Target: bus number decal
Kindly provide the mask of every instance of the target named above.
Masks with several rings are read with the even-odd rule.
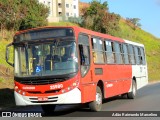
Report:
[[[55,85],[51,85],[50,88],[51,90],[63,88],[63,84],[59,84]]]
[[[106,86],[107,88],[112,87],[113,87],[113,84],[107,84]]]

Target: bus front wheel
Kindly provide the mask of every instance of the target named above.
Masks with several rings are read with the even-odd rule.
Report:
[[[89,103],[89,107],[91,110],[92,111],[100,111],[102,107],[102,92],[99,86],[97,86],[96,91],[96,100],[93,101]]]

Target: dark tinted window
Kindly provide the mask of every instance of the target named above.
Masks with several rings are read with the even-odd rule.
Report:
[[[138,47],[134,46],[134,50],[135,54],[136,64],[140,64],[140,51]]]
[[[122,64],[123,62],[121,48],[121,44],[120,44],[116,42],[115,41],[115,46],[116,60],[117,65],[118,64]]]
[[[130,64],[135,64],[135,57],[133,47],[132,45],[128,45],[129,56],[129,60]]]
[[[127,45],[125,44],[123,44],[123,50],[124,58],[124,62],[125,64],[129,64],[128,52]]]
[[[146,64],[144,51],[144,48],[140,48],[141,54],[142,56],[141,60],[142,58],[142,64]]]

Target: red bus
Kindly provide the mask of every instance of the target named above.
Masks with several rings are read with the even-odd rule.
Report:
[[[52,112],[57,104],[73,104],[88,103],[91,110],[94,111],[100,111],[102,106],[102,100],[113,96],[124,95],[131,99],[135,98],[137,90],[138,89],[144,86],[148,83],[148,77],[147,68],[144,45],[119,38],[78,27],[44,27],[42,28],[38,28],[21,31],[15,34],[13,42],[6,47],[6,60],[10,65],[14,66],[14,81],[15,87],[14,92],[16,105],[20,106],[33,105],[41,105],[44,112]],[[9,62],[9,50],[10,46],[14,46],[14,63]]]

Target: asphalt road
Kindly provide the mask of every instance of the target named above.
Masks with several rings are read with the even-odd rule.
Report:
[[[67,105],[57,106],[56,108],[56,112],[50,115],[45,115],[42,110],[40,106],[36,106],[18,107],[17,109],[13,109],[19,111],[28,112],[32,111],[41,112],[43,117],[47,117],[49,116],[48,120],[52,118],[52,117],[58,116],[58,118],[63,117],[60,119],[64,119],[66,120],[67,118],[70,120],[75,118],[79,120],[85,118],[81,116],[89,117],[87,116],[92,116],[95,118],[90,117],[87,119],[92,119],[92,120],[98,117],[101,117],[98,119],[105,119],[103,118],[107,116],[108,113],[110,116],[110,112],[108,111],[112,111],[113,113],[117,111],[160,111],[160,82],[156,83],[149,84],[139,90],[138,91],[136,99],[132,100],[133,99],[122,99],[122,98],[118,96],[113,98],[111,98],[104,100],[102,111],[100,114],[97,114],[93,112],[90,112],[90,110],[84,106],[85,107],[82,107],[78,105]],[[105,115],[103,117],[103,114],[107,114]],[[144,119],[142,118],[138,117],[140,118],[138,119]],[[160,119],[160,118],[154,118],[156,119]],[[121,118],[120,116],[119,120]],[[107,111],[109,112],[104,112]],[[98,115],[100,116],[95,116]],[[11,110],[13,110],[12,108]],[[57,120],[57,117],[56,118]],[[112,118],[113,120],[113,117]]]

